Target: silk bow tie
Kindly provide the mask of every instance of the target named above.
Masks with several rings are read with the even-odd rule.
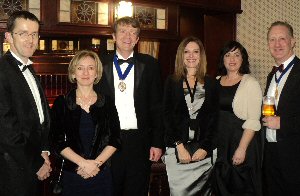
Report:
[[[281,64],[281,65],[277,67],[278,66],[273,66],[272,70],[272,74],[275,74],[277,71],[282,72],[283,70],[283,64]]]
[[[133,57],[131,57],[125,60],[123,59],[118,59],[118,64],[120,65],[126,62],[126,63],[131,64],[135,63],[134,62],[134,61]]]
[[[23,68],[22,68],[21,72],[23,72],[32,65],[23,65]],[[22,66],[22,65],[18,65],[21,66]]]

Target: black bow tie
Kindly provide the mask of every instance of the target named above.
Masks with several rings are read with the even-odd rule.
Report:
[[[32,65],[23,65],[23,68],[22,68],[21,72],[23,72]],[[22,66],[22,65],[23,64],[19,65],[20,66]]]
[[[133,57],[131,57],[125,60],[123,59],[118,59],[118,64],[120,65],[126,62],[126,63],[131,64],[135,63],[134,62],[134,61]]]
[[[273,66],[271,73],[272,71],[272,74],[275,74],[277,71],[282,72],[283,70],[283,64],[281,64],[281,65],[277,67],[278,66]]]

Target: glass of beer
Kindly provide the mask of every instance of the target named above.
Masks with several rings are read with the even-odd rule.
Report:
[[[274,116],[275,114],[275,98],[272,96],[264,96],[263,99],[263,103],[262,114],[265,116]]]

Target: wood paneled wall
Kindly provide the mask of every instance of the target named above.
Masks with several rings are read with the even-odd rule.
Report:
[[[162,68],[162,75],[163,79],[174,70],[174,62],[178,45],[183,38],[187,36],[192,35],[199,37],[203,42],[206,49],[208,64],[208,73],[212,75],[216,75],[219,56],[219,52],[224,43],[228,41],[236,39],[236,14],[241,13],[241,4],[240,0],[132,0],[133,4],[156,6],[162,6],[167,8],[168,23],[167,24],[168,28],[166,31],[158,30],[142,30],[140,37],[141,40],[154,40],[160,42],[159,55],[158,59]],[[101,39],[100,53],[106,53],[106,39],[111,37],[112,32],[111,27],[113,23],[114,4],[118,2],[117,0],[108,0],[110,12],[109,17],[109,25],[105,26],[93,25],[81,25],[61,23],[58,22],[58,10],[60,0],[41,0],[41,37],[50,40],[53,38],[57,39],[72,38],[80,41],[80,49],[91,49],[91,39],[94,37]],[[61,56],[51,53],[50,48],[43,54],[38,52],[34,58],[35,68],[38,73],[61,74],[62,72],[66,73],[66,65],[70,59],[68,54]],[[0,31],[5,32],[5,23],[0,21]],[[2,40],[4,39],[2,34]]]

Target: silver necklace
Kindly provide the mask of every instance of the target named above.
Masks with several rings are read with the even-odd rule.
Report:
[[[92,90],[86,97],[82,95],[83,96],[76,95],[78,105],[80,105],[82,109],[87,110],[89,110],[89,108],[92,104],[92,100],[94,96],[90,96],[91,92],[93,92]],[[77,94],[79,94],[79,90],[77,90]],[[82,94],[81,92],[80,94]]]

